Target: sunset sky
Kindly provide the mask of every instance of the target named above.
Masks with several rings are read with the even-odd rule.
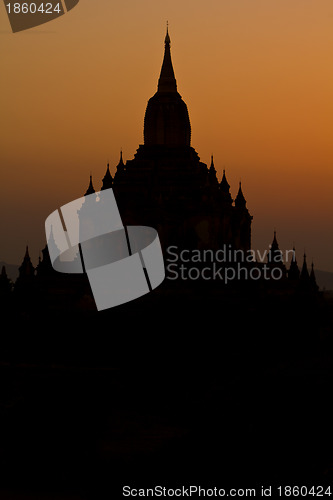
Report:
[[[224,167],[234,198],[241,180],[248,208],[253,217],[252,244],[254,249],[266,249],[271,242],[275,228],[281,249],[289,249],[295,244],[299,263],[305,248],[309,261],[313,258],[317,269],[333,271],[333,4],[332,0],[110,0],[80,0],[79,5],[62,17],[39,27],[15,34],[11,32],[4,5],[0,6],[1,110],[0,163],[0,261],[21,264],[27,243],[33,263],[37,264],[39,252],[45,245],[44,223],[47,216],[58,207],[83,195],[92,172],[95,189],[100,189],[108,159],[113,173],[122,147],[125,160],[132,159],[139,144],[143,144],[143,120],[147,101],[155,93],[163,56],[165,30],[168,19],[173,63],[179,91],[188,106],[192,129],[192,144],[203,162],[210,163],[211,153],[220,178]]]

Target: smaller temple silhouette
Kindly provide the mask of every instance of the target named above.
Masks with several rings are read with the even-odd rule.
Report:
[[[56,310],[86,309],[91,310],[95,309],[88,281],[84,274],[68,274],[56,272],[52,266],[47,246],[45,246],[36,268],[33,267],[27,246],[22,263],[19,269],[19,275],[13,286],[7,275],[4,266],[0,276],[0,291],[1,297],[10,300],[12,304],[24,309],[35,307]],[[258,267],[265,265],[272,269],[282,269],[278,279],[268,275],[268,279],[254,279],[252,284],[256,287],[260,286],[267,292],[276,292],[289,295],[293,294],[297,297],[316,296],[319,289],[316,280],[313,261],[309,271],[305,253],[304,255],[301,270],[297,263],[295,248],[290,262],[285,262],[277,240],[276,231],[267,254],[267,262],[248,264],[250,269],[252,264]],[[216,293],[224,294],[234,287],[235,283],[226,286],[222,280],[216,289],[216,282],[212,286]],[[244,280],[239,280],[238,286],[245,286]],[[246,284],[246,291],[251,283],[251,278]]]
[[[17,295],[25,292],[25,291],[29,290],[33,287],[35,283],[34,279],[35,275],[35,269],[32,264],[29,252],[28,246],[26,246],[26,250],[23,261],[19,269],[19,275],[15,283],[14,291]]]

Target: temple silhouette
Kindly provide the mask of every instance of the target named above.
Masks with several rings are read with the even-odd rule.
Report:
[[[106,173],[103,179],[101,189],[113,188],[125,224],[145,224],[156,228],[163,246],[175,245],[185,248],[209,248],[216,249],[228,244],[234,248],[248,250],[251,246],[251,224],[252,218],[246,206],[246,201],[240,184],[234,203],[230,192],[230,188],[224,170],[222,180],[218,180],[212,156],[210,167],[200,161],[198,154],[191,145],[191,126],[187,106],[177,90],[177,84],[172,64],[170,48],[170,35],[166,31],[164,56],[156,93],[148,102],[144,119],[144,144],[139,146],[133,159],[124,163],[122,153],[113,179],[108,166]],[[91,181],[86,194],[95,192]]]
[[[290,262],[284,261],[275,230],[265,262],[246,262],[247,269],[266,267],[279,270],[279,280],[235,280],[227,284],[217,280],[165,281],[151,293],[120,306],[97,313],[86,274],[63,274],[53,270],[47,245],[42,250],[37,267],[33,266],[27,246],[15,285],[11,283],[3,267],[0,276],[0,296],[2,325],[0,369],[4,379],[1,403],[1,426],[2,474],[5,488],[32,491],[30,498],[42,498],[44,492],[55,492],[52,498],[110,499],[120,497],[122,485],[197,484],[248,488],[258,483],[257,497],[263,485],[323,484],[333,479],[333,411],[329,404],[332,384],[333,348],[333,299],[330,304],[318,290],[313,264],[309,267],[305,253],[301,265],[297,262],[295,248]],[[167,30],[163,63],[156,93],[148,102],[144,122],[144,144],[139,146],[134,158],[125,162],[122,153],[113,177],[109,165],[98,189],[113,189],[124,225],[148,225],[158,230],[163,251],[170,246],[203,252],[223,248],[245,252],[251,250],[251,217],[241,184],[234,199],[224,170],[221,180],[217,178],[213,157],[209,166],[202,162],[191,144],[191,126],[187,108],[178,91],[170,54],[170,37]],[[98,194],[91,176],[84,196]],[[57,245],[51,236],[48,245]]]
[[[201,161],[199,155],[191,145],[191,126],[187,106],[178,91],[171,56],[171,42],[168,27],[164,43],[164,55],[156,92],[149,100],[145,112],[143,133],[144,143],[139,146],[133,159],[124,162],[122,150],[113,178],[109,163],[100,185],[100,190],[113,189],[124,225],[145,225],[153,227],[158,231],[163,250],[170,246],[175,246],[180,249],[217,250],[223,247],[233,250],[246,252],[251,249],[251,226],[253,218],[248,209],[240,182],[237,194],[233,200],[225,170],[220,180],[218,179],[213,157],[209,166]],[[79,276],[62,276],[53,270],[46,246],[35,270],[32,265],[27,248],[13,292],[19,297],[40,290],[43,301],[49,292],[51,303],[60,305],[60,297],[69,289],[78,302],[80,296],[89,294],[87,282]],[[284,264],[275,231],[267,258],[267,264],[281,269],[280,290],[300,290],[314,292],[318,290],[313,265],[309,273],[305,254],[301,271],[297,264],[295,250],[291,262]],[[0,286],[8,295],[10,289],[4,268],[0,280]],[[93,195],[95,191],[92,175],[84,196]],[[48,245],[57,245],[52,237]],[[262,262],[255,265],[260,267],[264,266]]]

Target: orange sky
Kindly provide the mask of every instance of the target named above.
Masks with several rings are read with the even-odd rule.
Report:
[[[118,162],[119,150],[123,148],[125,160],[132,158],[139,144],[143,142],[143,119],[147,100],[155,93],[162,60],[166,20],[169,20],[172,56],[179,91],[188,106],[192,128],[192,144],[203,162],[209,163],[213,152],[218,173],[224,168],[234,197],[240,180],[253,218],[253,248],[263,249],[270,245],[275,228],[281,248],[291,248],[295,242],[299,262],[304,249],[319,269],[333,271],[333,1],[328,0],[170,0],[163,2],[152,0],[80,0],[79,5],[63,17],[32,30],[12,34],[4,7],[0,7],[1,107],[0,166],[1,170],[0,197],[0,260],[20,264],[28,242],[33,263],[37,263],[39,250],[45,245],[44,220],[57,207],[83,195],[92,171],[96,190],[100,188],[108,158],[112,167]]]

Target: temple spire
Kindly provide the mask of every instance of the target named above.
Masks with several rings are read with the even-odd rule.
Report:
[[[87,190],[84,196],[87,196],[91,194],[95,193],[95,190],[93,186],[92,179],[92,175],[90,175],[90,182]]]
[[[274,246],[274,248],[278,248],[278,244],[276,235],[276,231],[274,228],[274,233],[272,245],[272,249]]]
[[[268,253],[267,259],[269,263],[274,263],[275,265],[283,262],[283,256],[282,252],[279,248],[279,247],[276,235],[276,230],[274,230],[273,240]]]
[[[306,257],[306,255],[304,251],[303,260],[303,264],[300,275],[301,280],[306,281],[309,279],[309,274],[307,266]]]
[[[312,287],[316,292],[319,288],[317,284],[314,269],[314,264],[312,260],[310,276],[309,277]]]
[[[230,189],[230,186],[226,178],[225,169],[223,169],[223,174],[220,185],[221,187],[221,191],[228,194]]]
[[[116,166],[117,172],[118,170],[122,170],[126,167],[125,166],[123,159],[123,153],[121,148],[120,155],[120,159],[118,165]]]
[[[171,42],[168,29],[168,23],[167,25],[167,30],[165,40],[165,46],[164,57],[158,84],[158,92],[177,92],[177,85],[174,73],[171,57],[171,53],[170,48]]]
[[[241,182],[239,182],[239,188],[238,193],[235,200],[235,206],[238,208],[245,208],[246,206],[246,201],[242,191]]]
[[[123,160],[123,153],[121,149],[120,154],[120,158],[119,162],[116,167],[116,171],[114,176],[114,180],[116,183],[120,181],[123,177],[124,171],[125,173],[125,164]]]
[[[29,277],[29,278],[34,276],[34,271],[35,271],[30,258],[28,246],[26,246],[26,250],[24,258],[22,263],[20,267],[19,268],[19,276],[20,278]]]
[[[216,168],[215,170],[213,155],[211,155],[211,163],[210,167],[208,171],[209,177],[209,181],[211,185],[218,187],[218,181],[216,173]]]
[[[113,183],[113,179],[111,174],[110,172],[109,163],[107,163],[107,168],[106,173],[102,180],[103,185],[102,186],[101,190],[103,190],[111,188]]]
[[[35,280],[35,269],[31,261],[29,253],[28,246],[26,246],[26,250],[24,258],[22,263],[19,269],[19,275],[15,283],[14,291],[20,295],[22,292],[21,298],[29,303],[33,297],[33,292]]]
[[[288,274],[288,278],[291,280],[298,280],[300,276],[300,271],[298,266],[296,257],[295,246],[293,246],[293,254],[289,269]]]
[[[164,57],[159,79],[157,92],[149,99],[146,110],[144,121],[144,146],[150,146],[155,145],[171,147],[177,146],[190,146],[191,142],[191,127],[187,107],[181,96],[177,91],[177,85],[171,60],[169,31],[166,31]]]
[[[224,202],[230,204],[233,202],[230,192],[230,186],[226,178],[225,169],[223,169],[223,174],[222,179],[220,183],[220,190],[223,201]]]

